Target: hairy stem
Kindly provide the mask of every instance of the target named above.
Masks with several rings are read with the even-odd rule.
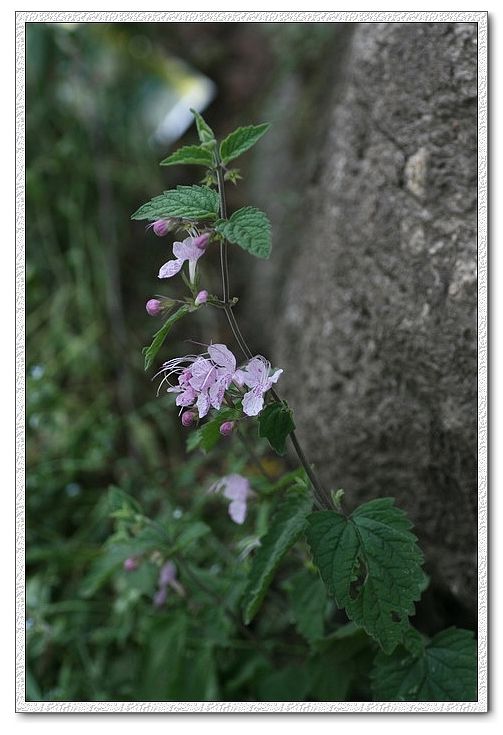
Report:
[[[230,297],[230,286],[228,260],[228,244],[226,240],[222,240],[220,244],[220,258],[223,296],[222,298],[224,310],[235,339],[246,359],[250,359],[253,355],[247,343],[240,330],[232,309],[232,303]],[[293,429],[290,433],[290,439],[300,462],[306,472],[313,487],[315,499],[320,507],[331,507],[329,495],[322,486],[307,459]],[[220,208],[220,215],[223,219],[227,219],[227,211],[224,176],[218,152],[215,152],[215,160]],[[276,401],[281,400],[276,391],[271,388],[271,393]]]

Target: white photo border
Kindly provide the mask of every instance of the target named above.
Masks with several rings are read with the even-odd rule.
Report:
[[[17,11],[15,24],[16,42],[16,382],[16,712],[35,713],[280,713],[482,713],[488,711],[487,651],[488,617],[488,520],[487,507],[488,449],[487,420],[488,356],[487,333],[488,324],[487,219],[487,145],[488,109],[487,105],[488,17],[486,12],[416,11],[386,12],[319,11],[305,12],[273,11],[175,11],[171,12],[109,11]],[[478,527],[478,702],[121,702],[30,702],[25,697],[25,358],[25,24],[51,22],[146,22],[292,22],[349,23],[372,22],[461,22],[476,23],[478,27],[478,494],[479,504]]]

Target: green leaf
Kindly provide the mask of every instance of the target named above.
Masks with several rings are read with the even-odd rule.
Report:
[[[211,531],[210,527],[202,521],[191,520],[184,529],[183,528],[169,551],[169,555],[179,554],[196,541],[198,541],[205,536]]]
[[[255,554],[245,590],[243,604],[245,624],[249,624],[259,609],[275,573],[285,554],[296,542],[304,530],[306,522],[306,517],[311,507],[310,497],[305,492],[297,492],[287,496],[272,518],[269,530],[261,540],[261,545]]]
[[[207,422],[189,435],[187,442],[187,450],[191,451],[199,447],[205,452],[210,451],[218,442],[222,437],[220,433],[220,427],[224,422],[238,419],[242,413],[239,408],[230,408],[221,410],[216,418]]]
[[[308,517],[307,537],[315,563],[330,594],[334,595],[338,605],[345,608],[349,618],[364,628],[370,636],[376,639],[386,653],[391,653],[398,644],[402,642],[409,628],[408,617],[414,613],[414,602],[420,598],[425,576],[421,568],[423,559],[414,535],[410,531],[411,525],[404,512],[393,506],[393,498],[381,498],[361,505],[348,517],[333,511],[315,512]]]
[[[108,501],[109,511],[111,515],[120,513],[122,517],[137,514],[143,514],[143,509],[136,499],[118,487],[114,486],[110,486],[108,492]]]
[[[150,346],[143,349],[144,359],[144,369],[148,370],[152,364],[166,337],[175,323],[189,312],[191,307],[188,305],[183,305],[167,319],[163,326],[156,333]]]
[[[477,701],[477,666],[476,645],[472,631],[450,628],[436,635],[424,648],[421,654],[416,657],[400,646],[390,657],[381,652],[377,655],[371,675],[374,701],[417,701],[450,702]]]
[[[321,639],[324,634],[324,616],[327,603],[327,597],[325,588],[318,576],[307,570],[303,569],[287,582],[286,586],[288,590],[290,605],[298,632],[310,643]]]
[[[208,143],[215,140],[215,136],[210,126],[206,122],[200,113],[195,110],[191,108],[190,110],[195,118],[196,125],[199,138],[202,143]]]
[[[269,221],[266,215],[260,210],[253,207],[244,207],[233,213],[229,220],[218,220],[215,224],[215,230],[230,242],[238,245],[248,252],[257,257],[264,258],[268,258],[271,250],[271,229]]]
[[[244,153],[257,143],[263,135],[267,132],[270,127],[270,123],[266,123],[258,125],[252,125],[238,128],[226,137],[220,144],[220,156],[224,164],[226,164]]]
[[[154,220],[175,217],[191,220],[214,219],[218,213],[219,203],[218,192],[206,186],[193,185],[191,186],[179,186],[175,189],[165,191],[140,207],[130,218],[136,220]]]
[[[268,440],[271,446],[279,455],[284,455],[286,448],[286,440],[291,431],[295,429],[292,413],[285,402],[276,402],[268,405],[263,409],[258,418],[259,426],[259,436]]]
[[[177,688],[182,669],[186,643],[187,627],[187,620],[183,614],[176,612],[171,612],[170,616],[164,616],[160,619],[155,619],[148,632],[148,638],[143,648],[143,667],[137,683],[138,689],[137,693],[139,701],[164,701],[177,699]]]
[[[170,166],[180,164],[190,164],[211,167],[213,162],[211,151],[196,145],[186,146],[179,149],[160,162],[160,166]]]

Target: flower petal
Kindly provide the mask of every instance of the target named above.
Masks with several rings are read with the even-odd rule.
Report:
[[[202,418],[207,415],[210,407],[210,401],[209,396],[207,392],[201,392],[198,397],[196,406],[197,406],[199,417]]]
[[[270,365],[265,359],[258,356],[256,356],[249,361],[244,370],[245,376],[244,383],[251,388],[263,384],[267,378]]]
[[[188,260],[195,263],[204,253],[204,249],[199,248],[194,243],[194,238],[188,237],[182,242],[175,242],[173,245],[173,253],[177,259],[184,261]]]
[[[244,501],[250,493],[250,485],[249,480],[245,477],[236,473],[225,476],[222,480],[224,484],[223,491],[224,497],[230,500],[235,500]]]
[[[269,377],[268,382],[269,380],[271,384],[275,384],[276,383],[283,372],[283,369],[278,369]]]
[[[217,381],[209,388],[209,396],[212,407],[218,410],[220,408],[224,398],[225,392],[226,387],[224,381]]]
[[[216,379],[217,374],[215,369],[210,360],[201,357],[192,364],[191,369],[191,377],[189,380],[190,385],[198,391],[204,388],[208,389]]]
[[[185,407],[193,404],[196,399],[197,395],[196,391],[193,388],[189,386],[182,392],[177,396],[176,401],[176,405]]]
[[[244,413],[249,416],[255,416],[259,414],[263,407],[264,401],[263,394],[259,385],[245,394],[242,405]]]
[[[178,259],[176,260],[171,260],[167,262],[160,268],[158,278],[169,278],[175,275],[179,272],[183,265],[183,260]]]
[[[223,344],[213,344],[208,347],[208,352],[211,359],[217,366],[224,368],[232,374],[236,369],[236,359],[232,352]]]
[[[247,506],[246,501],[235,500],[230,503],[228,510],[230,516],[232,520],[236,523],[240,525],[244,523],[246,517],[247,511]]]
[[[234,373],[232,379],[236,386],[240,388],[245,384],[246,374],[243,370],[238,369]]]

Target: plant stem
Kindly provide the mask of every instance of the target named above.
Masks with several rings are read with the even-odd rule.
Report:
[[[223,239],[220,243],[220,257],[223,295],[222,300],[224,310],[235,339],[246,359],[252,358],[253,354],[240,330],[232,309],[232,303],[230,299],[230,286],[228,260],[228,243]],[[289,433],[291,441],[300,462],[307,474],[313,487],[315,498],[320,506],[331,507],[330,499],[328,494],[321,485],[313,469],[309,463],[299,442],[294,430]],[[220,208],[220,215],[223,219],[227,219],[227,211],[224,176],[218,152],[214,152]],[[271,388],[271,393],[276,401],[282,401],[275,390]]]

